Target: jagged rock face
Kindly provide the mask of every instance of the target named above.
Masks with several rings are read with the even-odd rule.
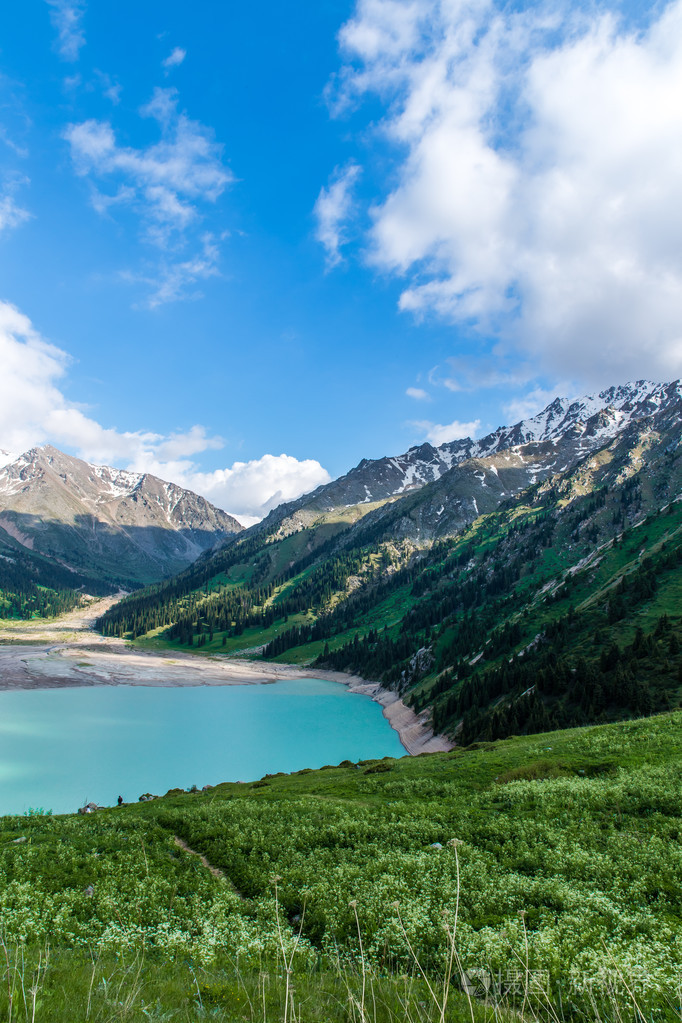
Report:
[[[678,405],[682,394],[681,381],[661,384],[643,380],[610,388],[576,400],[557,398],[536,416],[511,426],[501,427],[479,440],[465,438],[434,447],[428,443],[410,449],[402,455],[374,460],[363,460],[345,475],[294,501],[277,507],[254,531],[276,532],[280,535],[310,527],[319,516],[342,507],[369,505],[408,495],[454,473],[456,468],[471,459],[486,460],[503,453],[514,452],[514,464],[491,462],[491,469],[504,474],[497,480],[482,481],[472,492],[482,513],[488,509],[492,492],[499,492],[499,500],[512,496],[539,479],[566,468],[609,442],[634,422],[653,415],[659,416]],[[441,519],[436,532],[450,529],[447,516]],[[445,489],[448,493],[458,476],[455,472]]]
[[[569,460],[566,443],[545,441],[515,447],[481,458],[471,458],[453,466],[447,473],[415,493],[384,505],[367,515],[356,529],[374,530],[377,538],[408,539],[418,543],[456,534],[479,516],[494,511],[504,501],[514,497],[535,483],[545,480],[555,472],[565,468]]]
[[[0,468],[0,528],[24,546],[92,576],[132,582],[147,582],[177,573],[201,555],[242,531],[240,523],[196,494],[150,475],[131,473],[104,466],[95,466],[47,446],[29,451]]]

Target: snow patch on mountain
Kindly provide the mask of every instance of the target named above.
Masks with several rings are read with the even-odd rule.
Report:
[[[98,500],[116,500],[130,496],[143,480],[145,474],[134,473],[105,466],[86,463],[92,471],[93,476],[102,484],[101,494]]]

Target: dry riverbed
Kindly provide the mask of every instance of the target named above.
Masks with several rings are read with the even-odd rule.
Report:
[[[322,678],[348,685],[351,691],[370,696],[383,707],[384,716],[398,733],[406,750],[412,755],[451,749],[451,743],[442,736],[434,736],[426,721],[426,714],[417,715],[392,692],[375,683],[348,674],[288,665],[219,656],[206,656],[182,652],[165,653],[140,651],[122,640],[102,636],[94,630],[94,621],[119,597],[107,597],[75,610],[53,622],[3,622],[0,626],[0,689],[40,689],[67,686],[117,685],[178,686],[261,684],[296,678]]]

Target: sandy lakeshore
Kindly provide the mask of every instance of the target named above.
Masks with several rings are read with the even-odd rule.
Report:
[[[381,705],[386,719],[397,732],[404,747],[410,755],[449,750],[453,746],[444,736],[435,736],[426,721],[427,714],[417,715],[399,699],[396,693],[382,688],[379,684],[345,673],[229,657],[200,655],[183,652],[150,652],[138,650],[121,640],[102,636],[94,631],[94,621],[117,598],[107,598],[70,613],[53,623],[5,622],[0,630],[0,689],[42,689],[68,686],[135,685],[167,687],[265,684],[287,679],[311,678],[326,679],[348,685],[351,691],[369,696]]]

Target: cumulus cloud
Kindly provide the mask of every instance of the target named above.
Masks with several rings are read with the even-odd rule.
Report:
[[[424,389],[415,387],[408,387],[405,392],[407,396],[412,398],[416,400],[423,400],[421,401],[429,400],[429,395]]]
[[[76,172],[91,183],[93,207],[101,214],[111,214],[118,208],[132,208],[139,216],[143,239],[163,253],[162,262],[151,278],[153,290],[149,305],[154,306],[188,296],[186,285],[217,274],[219,253],[215,236],[200,227],[205,204],[214,204],[235,178],[223,162],[221,145],[215,141],[212,131],[179,110],[177,90],[156,88],[150,102],[140,109],[141,116],[157,121],[161,137],[159,141],[142,148],[120,145],[110,122],[91,119],[69,125],[65,132]],[[128,280],[148,280],[148,275],[127,271]]]
[[[380,129],[395,146],[388,187],[371,206],[370,259],[379,268],[407,278],[399,307],[420,316],[434,313],[468,329],[502,339],[507,348],[546,373],[597,383],[636,376],[675,377],[682,371],[682,140],[682,0],[652,9],[650,23],[634,30],[602,6],[584,10],[563,2],[520,7],[495,0],[404,0],[358,0],[355,13],[339,37],[347,61],[337,78],[337,107],[357,103],[368,94],[379,96],[386,112]]]
[[[1,452],[8,451],[15,456],[35,445],[48,442],[63,446],[89,461],[153,474],[195,491],[248,524],[256,521],[283,500],[291,500],[329,480],[329,475],[317,461],[297,459],[287,454],[271,455],[210,472],[204,472],[192,458],[207,451],[221,449],[224,442],[220,437],[210,436],[202,425],[196,425],[186,431],[167,434],[149,431],[124,431],[102,426],[82,408],[67,400],[60,385],[70,363],[69,354],[42,339],[26,315],[8,303],[0,301],[0,464],[7,460]]]
[[[186,56],[186,51],[179,47],[175,47],[169,55],[169,56],[162,61],[162,65],[167,71],[182,64]]]
[[[236,462],[229,468],[216,470],[209,473],[194,472],[186,478],[193,480],[193,488],[223,508],[240,507],[239,520],[250,523],[261,518],[280,503],[292,500],[330,481],[330,476],[320,463],[312,459],[300,460],[286,454],[275,455],[267,454],[259,459],[243,462]]]
[[[85,44],[85,37],[81,22],[85,11],[85,0],[47,0],[50,10],[50,18],[57,33],[57,49],[62,59],[72,62],[78,59],[81,47]]]
[[[314,207],[314,214],[317,220],[316,237],[325,249],[327,266],[331,268],[339,264],[342,260],[341,248],[345,241],[345,226],[354,208],[353,187],[361,172],[359,165],[352,163],[343,168],[335,170],[328,187],[321,189]]]
[[[436,447],[454,440],[465,438],[475,438],[480,428],[480,419],[468,422],[462,422],[455,420],[448,424],[439,424],[424,420],[415,422],[411,424],[424,432],[424,439]]]
[[[14,307],[4,302],[0,302],[0,422],[0,447],[16,453],[45,437],[43,422],[46,410],[63,405],[63,397],[56,384],[64,374],[68,360],[66,353],[42,340],[33,328],[30,320]]]

